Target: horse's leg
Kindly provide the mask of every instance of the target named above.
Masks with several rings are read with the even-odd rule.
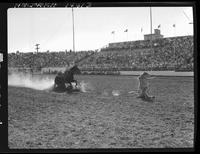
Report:
[[[73,82],[70,82],[70,87],[74,88],[73,87]]]
[[[78,83],[77,80],[74,80],[76,84],[75,86],[77,87]]]
[[[76,80],[71,81],[76,83],[75,87],[76,85],[76,88],[78,84],[77,80]]]
[[[73,89],[72,83],[70,82],[66,82],[67,86],[65,87],[69,90]]]
[[[69,82],[68,90],[73,90],[73,87],[71,82]]]
[[[53,89],[54,87],[54,89],[58,87],[58,81],[59,83],[58,78],[57,76],[54,81]]]

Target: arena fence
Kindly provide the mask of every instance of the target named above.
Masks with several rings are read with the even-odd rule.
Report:
[[[168,71],[145,71],[152,75],[157,76],[194,76],[194,72],[182,72]],[[137,76],[142,74],[144,71],[120,71],[120,75],[133,75]]]
[[[86,71],[87,70],[81,72],[83,73],[81,74],[86,75],[127,75],[136,76],[141,75],[144,71],[115,71],[109,70],[111,71],[106,70],[98,71],[100,70]],[[192,77],[194,76],[194,72],[185,71],[179,72],[181,71],[175,72],[177,71],[146,71],[147,72],[154,76],[188,76]],[[49,67],[47,68],[42,68],[40,72],[42,74],[55,74],[59,72],[59,71],[64,72],[64,70],[67,68],[63,67]],[[14,72],[34,73],[36,72],[31,72],[30,68],[8,68],[8,71],[9,73]]]

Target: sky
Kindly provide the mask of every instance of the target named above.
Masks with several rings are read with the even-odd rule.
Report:
[[[89,8],[74,8],[74,31],[75,49],[76,51],[95,50],[107,46],[109,43],[116,42],[144,40],[144,34],[150,34],[150,7],[93,7]],[[8,53],[19,51],[20,52],[35,52],[36,44],[39,44],[39,52],[54,51],[66,51],[73,50],[73,39],[72,8],[10,8],[8,11]],[[193,22],[193,12],[192,7],[152,7],[152,33],[160,25],[161,34],[165,37],[183,36],[188,35],[193,35],[193,24],[189,24],[189,22]],[[124,32],[127,28],[128,32]],[[174,23],[176,26],[172,27]],[[116,31],[113,34],[112,31]]]

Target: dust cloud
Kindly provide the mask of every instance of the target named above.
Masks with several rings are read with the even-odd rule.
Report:
[[[54,79],[47,76],[38,75],[38,76],[33,75],[26,73],[12,73],[12,74],[8,76],[8,85],[18,87],[24,87],[33,89],[38,90],[46,90],[51,91],[53,88],[54,83]],[[78,85],[78,88],[83,92],[88,92],[94,90],[94,87],[89,83],[84,81],[80,81]],[[75,86],[75,84],[71,84],[74,86]]]
[[[54,80],[47,77],[43,78],[41,78],[37,76],[32,76],[31,74],[19,73],[12,73],[12,74],[8,76],[8,85],[12,86],[21,87],[25,87],[34,89],[39,90],[43,90],[48,89],[53,86],[54,82]]]

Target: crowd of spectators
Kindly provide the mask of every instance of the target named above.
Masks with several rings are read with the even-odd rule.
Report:
[[[147,40],[143,41],[125,42],[126,46],[121,43],[112,44],[107,47],[102,49],[101,52],[94,55],[83,65],[83,67],[92,69],[96,70],[97,69],[102,69],[125,70],[180,70],[193,71],[193,36],[185,36],[183,37],[175,37],[159,39],[151,41]]]
[[[37,66],[42,68],[45,67],[64,67],[68,65],[73,61],[78,61],[81,63],[80,68],[83,70],[95,71],[96,70],[103,70],[105,71],[110,70],[114,71],[125,70],[181,70],[193,71],[193,52],[194,48],[193,43],[193,36],[184,36],[182,37],[175,37],[159,39],[151,41],[147,40],[135,41],[129,42],[113,43],[108,46],[104,48],[99,52],[93,51],[69,52],[46,52],[30,53],[14,53],[8,54],[8,66],[11,67],[29,67],[29,68]]]
[[[93,53],[93,51],[89,51],[71,52],[51,52],[47,51],[49,52],[41,52],[35,53],[31,52],[25,53],[14,53],[8,54],[8,66],[11,67],[42,67],[40,68],[47,67],[61,67],[66,66],[73,62],[74,61],[78,61],[83,58],[88,56]]]

